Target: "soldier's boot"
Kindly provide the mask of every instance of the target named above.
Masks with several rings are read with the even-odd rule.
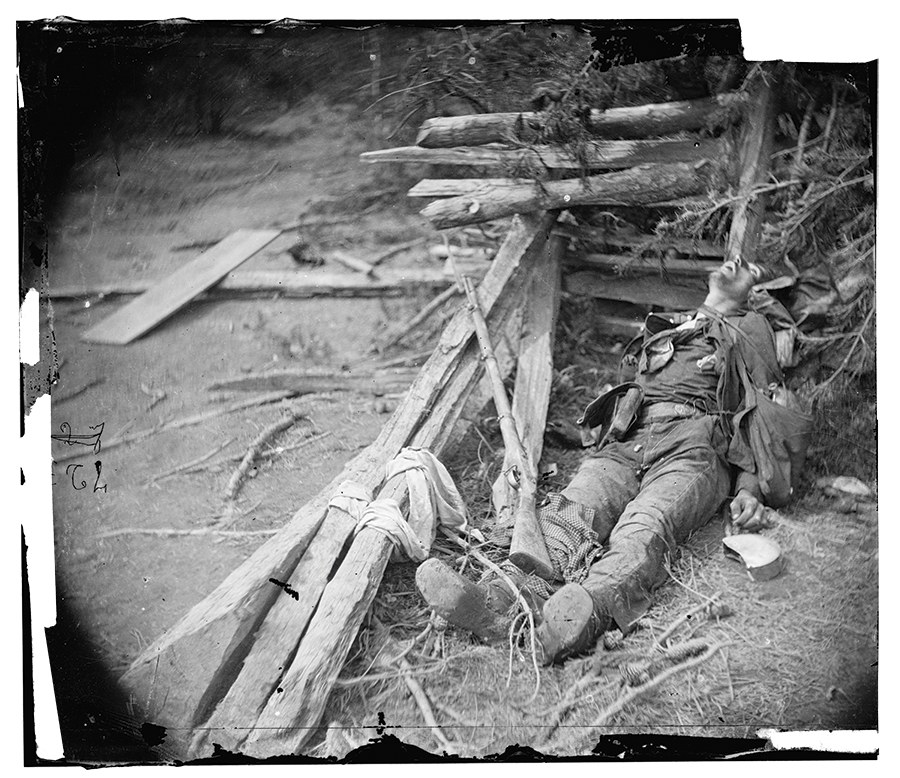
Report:
[[[612,619],[597,606],[594,600],[585,588],[578,584],[571,583],[564,586],[547,600],[542,609],[542,620],[536,631],[539,648],[539,659],[545,666],[585,652],[593,648],[597,640],[612,624]]]
[[[416,583],[420,593],[428,605],[440,616],[455,626],[492,641],[508,639],[508,632],[511,620],[510,612],[517,599],[505,581],[498,576],[484,583],[476,584],[466,579],[443,562],[433,558],[421,563],[416,572]],[[543,599],[529,592],[522,592],[529,604],[538,612],[544,603]],[[522,573],[519,581],[515,575],[511,576],[516,585],[523,583],[526,577]]]

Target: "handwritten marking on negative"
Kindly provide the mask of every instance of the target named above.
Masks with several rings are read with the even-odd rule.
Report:
[[[69,422],[63,422],[60,426],[60,430],[62,434],[51,434],[52,439],[63,443],[69,446],[78,445],[91,446],[94,454],[99,454],[101,447],[101,438],[105,423],[104,421],[97,425],[89,425],[89,429],[96,431],[90,434],[73,434]]]

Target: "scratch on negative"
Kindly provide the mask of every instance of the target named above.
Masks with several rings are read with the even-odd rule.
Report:
[[[282,588],[285,592],[299,602],[299,593],[295,590],[289,586],[289,584],[279,581],[274,578],[270,578],[269,581],[274,584]]]

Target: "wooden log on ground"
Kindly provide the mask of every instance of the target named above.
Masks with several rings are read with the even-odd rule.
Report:
[[[355,271],[360,272],[368,276],[374,276],[375,266],[369,262],[361,259],[343,251],[332,251],[327,254],[327,257]]]
[[[559,209],[582,205],[617,205],[650,206],[700,194],[707,188],[708,162],[694,164],[680,163],[636,167],[632,169],[578,179],[542,182],[534,185],[505,186],[485,189],[476,193],[433,202],[419,212],[439,229],[492,220],[513,214],[552,209]]]
[[[501,146],[482,146],[451,148],[427,148],[413,146],[367,152],[360,155],[362,161],[372,163],[399,163],[457,165],[480,167],[501,167],[508,170],[519,168],[539,168],[571,170],[605,170],[626,169],[637,165],[679,162],[694,162],[704,159],[719,159],[725,152],[725,143],[716,137],[693,140],[635,140],[595,141],[584,144],[578,157],[563,146],[545,145],[512,149]]]
[[[194,300],[280,295],[293,298],[309,298],[321,296],[397,296],[423,288],[445,289],[449,282],[442,269],[432,268],[379,269],[377,278],[359,274],[312,271],[245,271],[230,274],[208,291]],[[49,299],[78,299],[103,297],[117,295],[139,295],[151,287],[154,281],[124,280],[87,286],[51,286],[48,292]]]
[[[363,617],[373,600],[392,547],[383,534],[365,529],[355,540],[335,575],[331,575],[340,551],[350,538],[356,525],[345,514],[330,511],[314,541],[301,559],[286,586],[303,594],[303,608],[286,598],[275,602],[255,635],[253,646],[232,686],[207,722],[198,730],[191,748],[191,757],[209,756],[214,745],[258,755],[296,752],[311,735]],[[476,343],[469,343],[457,370],[450,376],[409,445],[429,447],[437,456],[461,433],[459,422],[472,400],[485,404],[484,394],[472,398],[483,371]],[[491,328],[500,328],[519,310],[526,286],[537,273],[537,267],[524,268],[512,279],[494,305],[491,315]],[[385,483],[378,498],[390,497],[404,508],[408,496],[404,480]],[[511,369],[512,359],[508,355],[498,360],[506,373]]]
[[[738,155],[739,173],[738,190],[739,198],[732,209],[732,219],[726,246],[725,258],[732,260],[739,258],[749,262],[756,262],[757,250],[768,200],[767,193],[754,194],[753,190],[758,184],[767,183],[774,146],[775,123],[778,113],[778,85],[782,66],[777,63],[765,65],[751,90],[752,98],[751,107],[742,128],[742,136]]]
[[[598,137],[631,139],[672,134],[682,131],[721,126],[730,122],[746,103],[746,97],[738,92],[730,92],[703,99],[590,111],[587,130]],[[432,118],[425,121],[419,131],[416,144],[425,148],[440,148],[510,142],[535,142],[545,130],[546,114],[530,112],[518,113],[502,113]]]
[[[708,286],[699,280],[691,282],[685,280],[678,285],[654,278],[632,279],[623,279],[593,271],[566,273],[564,280],[564,289],[569,293],[654,307],[658,310],[671,311],[695,309],[704,301]]]
[[[335,391],[353,391],[362,393],[383,394],[400,391],[405,391],[416,377],[417,370],[397,368],[392,370],[368,371],[339,371],[319,372],[291,370],[279,371],[269,371],[256,374],[250,374],[219,380],[208,387],[208,391],[263,391],[292,390],[298,395]]]
[[[562,259],[565,252],[566,239],[555,236],[550,239],[547,265],[529,287],[525,308],[511,409],[520,441],[531,462],[531,472],[537,473],[542,453],[553,372],[553,347],[559,306],[562,272]],[[502,471],[492,486],[492,498],[498,526],[512,528],[517,497],[506,475],[513,462],[508,449],[505,454]]]
[[[143,720],[168,728],[167,746],[187,752],[192,729],[203,724],[236,679],[253,637],[276,598],[285,593],[270,580],[290,581],[304,552],[322,527],[329,501],[344,480],[355,480],[372,489],[381,481],[384,464],[413,441],[439,448],[452,432],[452,427],[433,429],[429,423],[449,381],[461,370],[467,348],[473,347],[474,329],[464,309],[447,325],[440,343],[377,438],[371,445],[350,461],[333,481],[301,508],[287,524],[240,565],[219,586],[141,654],[121,679],[122,688],[130,695]],[[534,261],[554,221],[554,215],[516,218],[481,287],[483,305],[490,311],[519,269]],[[460,398],[455,399],[461,413],[465,403]],[[431,439],[423,438],[423,429],[433,434]]]

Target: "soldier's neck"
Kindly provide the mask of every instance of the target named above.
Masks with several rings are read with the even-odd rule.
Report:
[[[704,301],[702,305],[722,315],[733,315],[743,312],[745,309],[746,300],[737,300],[716,290],[711,290]]]

